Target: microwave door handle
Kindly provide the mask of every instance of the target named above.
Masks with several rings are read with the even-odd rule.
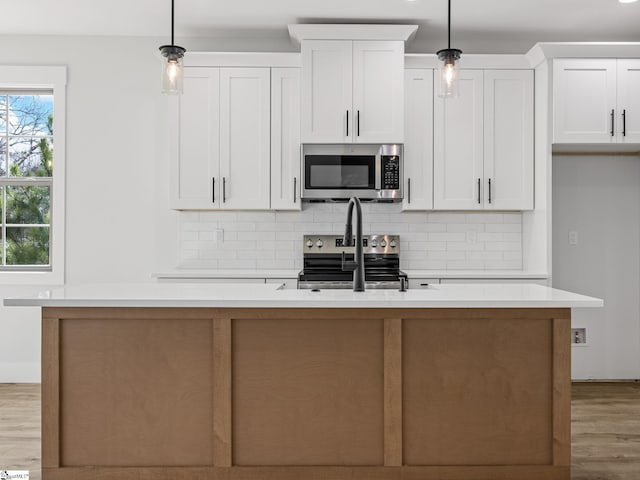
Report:
[[[378,154],[375,157],[375,190],[380,191],[382,187],[381,183],[382,169],[382,161],[381,156],[382,155]]]

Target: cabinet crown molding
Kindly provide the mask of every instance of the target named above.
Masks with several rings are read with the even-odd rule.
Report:
[[[289,24],[288,29],[291,40],[298,46],[302,40],[389,40],[403,41],[407,43],[412,40],[418,29],[418,25],[391,25],[369,24]]]

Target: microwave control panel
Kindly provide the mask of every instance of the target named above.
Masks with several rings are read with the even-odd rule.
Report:
[[[398,155],[382,155],[381,159],[382,161],[382,184],[381,188],[387,190],[396,190],[400,188],[400,159]]]

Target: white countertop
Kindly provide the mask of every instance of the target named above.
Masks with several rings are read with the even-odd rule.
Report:
[[[234,270],[188,269],[177,269],[168,271],[152,273],[150,277],[160,279],[208,279],[261,278],[276,278],[288,279],[297,278],[299,270],[246,270],[242,269]],[[545,273],[516,270],[424,270],[402,269],[411,278],[433,278],[442,279],[446,278],[465,279],[546,279],[549,275]]]
[[[46,290],[37,295],[4,299],[4,306],[94,307],[228,307],[251,308],[468,308],[555,308],[600,307],[604,305],[602,300],[533,284],[451,285],[435,285],[426,289],[417,289],[401,292],[394,290],[371,290],[364,292],[353,292],[349,290],[323,290],[319,292],[308,290],[280,290],[277,284],[167,284],[149,283],[145,284],[103,284],[70,286],[58,289]]]

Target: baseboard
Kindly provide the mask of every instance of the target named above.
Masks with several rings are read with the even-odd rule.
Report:
[[[14,363],[2,362],[0,365],[0,383],[41,383],[41,368],[39,362],[30,362]]]
[[[572,384],[600,383],[640,383],[640,379],[580,379],[574,380],[576,379],[572,380]]]

